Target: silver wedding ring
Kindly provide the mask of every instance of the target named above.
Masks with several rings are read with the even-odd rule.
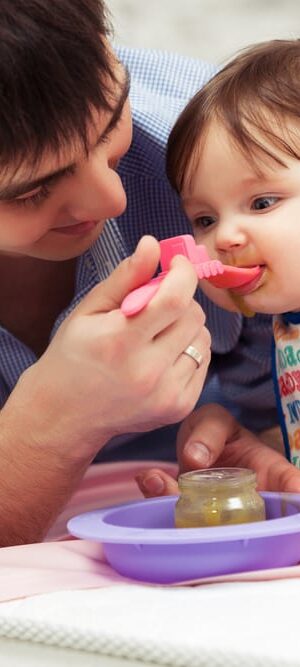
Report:
[[[194,346],[190,345],[183,351],[183,354],[185,354],[193,359],[196,363],[198,368],[200,367],[203,361],[203,357],[199,351],[194,347]]]

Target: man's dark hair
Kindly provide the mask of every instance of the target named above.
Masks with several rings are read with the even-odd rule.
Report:
[[[255,45],[243,51],[214,76],[192,99],[179,117],[169,137],[167,153],[167,173],[172,186],[180,193],[190,177],[194,162],[198,157],[211,121],[216,120],[222,124],[234,143],[260,172],[260,159],[267,157],[285,167],[284,154],[300,160],[300,40],[275,40]]]
[[[87,127],[92,120],[95,110],[111,110],[114,75],[105,39],[110,29],[104,4],[101,0],[0,0],[0,169],[10,166],[18,167],[24,160],[35,168],[44,150],[58,151],[76,138],[87,148]]]

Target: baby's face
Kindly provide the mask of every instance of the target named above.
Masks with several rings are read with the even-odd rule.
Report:
[[[192,224],[197,244],[205,244],[211,257],[220,259],[224,263],[242,267],[261,266],[260,276],[244,287],[233,290],[222,290],[214,288],[205,281],[201,281],[201,286],[207,295],[222,307],[231,310],[235,310],[234,299],[242,297],[245,306],[252,311],[272,314],[300,310],[300,161],[278,152],[286,167],[268,159],[261,167],[263,175],[259,175],[238,149],[234,146],[222,125],[214,122],[210,127],[193,174],[192,180],[182,193],[183,205]]]

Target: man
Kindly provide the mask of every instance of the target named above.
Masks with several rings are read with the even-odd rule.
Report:
[[[197,279],[192,268],[184,258],[175,258],[170,272],[148,309],[128,321],[118,309],[123,298],[132,289],[149,280],[158,266],[159,245],[152,237],[143,238],[132,257],[113,270],[146,232],[159,237],[186,231],[186,223],[166,180],[163,166],[164,142],[181,102],[171,101],[172,91],[177,89],[177,82],[168,77],[168,58],[162,63],[161,82],[152,73],[159,73],[154,55],[139,61],[136,53],[119,53],[120,62],[107,41],[108,31],[103,2],[91,0],[2,0],[0,19],[0,349],[1,359],[0,392],[1,397],[0,432],[1,479],[0,488],[0,534],[2,546],[40,540],[72,493],[90,462],[107,443],[112,457],[119,441],[126,459],[128,433],[143,433],[180,420],[191,411],[202,389],[210,358],[210,335],[204,325],[204,313],[193,299]],[[218,313],[212,305],[205,304],[217,354],[225,356],[213,362],[205,403],[213,394],[222,400],[220,383],[223,377],[229,392],[224,401],[242,411],[247,404],[253,415],[263,396],[266,420],[258,409],[257,429],[272,425],[274,403],[269,390],[269,367],[260,368],[260,360],[270,332],[266,321],[251,326],[241,318]],[[132,139],[132,122],[128,97],[129,79],[124,64],[148,81],[148,96],[137,80],[135,91],[139,104],[133,127],[133,146],[125,158]],[[212,71],[183,59],[180,79],[189,79],[188,96]],[[235,376],[236,359],[242,359],[257,389],[256,398]],[[186,349],[191,345],[202,353],[202,363],[199,368]],[[162,84],[166,105],[155,90],[158,83]],[[133,442],[137,452],[147,445],[137,438]],[[180,66],[175,59],[169,61],[174,75]],[[255,359],[246,362],[253,347]]]

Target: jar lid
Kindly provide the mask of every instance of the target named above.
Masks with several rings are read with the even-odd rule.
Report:
[[[194,470],[180,475],[178,480],[181,485],[189,485],[195,486],[199,484],[204,485],[215,485],[220,483],[234,485],[254,483],[256,482],[256,475],[254,471],[250,469],[238,468],[231,468],[214,468],[198,470]]]

